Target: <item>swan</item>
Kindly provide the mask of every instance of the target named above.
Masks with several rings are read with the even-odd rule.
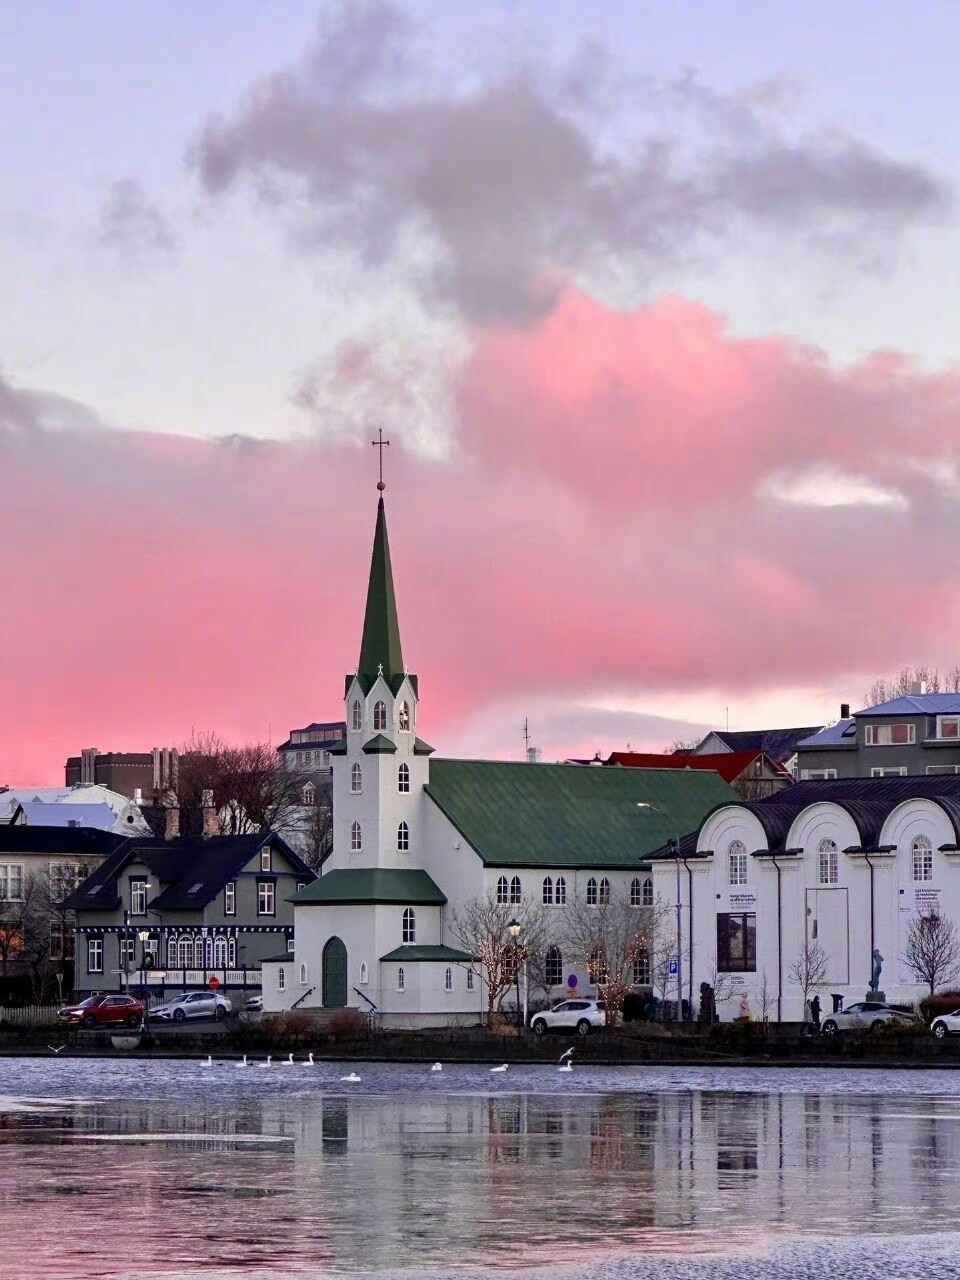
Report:
[[[243,1068],[247,1067],[251,1065],[246,1054],[244,1054],[241,1061],[234,1065],[238,1068]]]
[[[314,1055],[311,1050],[308,1054],[308,1058],[300,1065],[311,1066],[315,1065],[314,1059]]]
[[[272,1064],[272,1056],[268,1055],[265,1062],[258,1064],[261,1068],[270,1068]]]
[[[435,1062],[431,1068],[431,1072],[441,1072],[443,1068],[441,1062]]]
[[[561,1056],[559,1060],[559,1065],[563,1065],[569,1062],[572,1062],[572,1058],[574,1053],[574,1049],[571,1045]]]
[[[573,1066],[572,1061],[568,1061],[558,1067],[558,1072],[573,1072]]]
[[[214,1064],[212,1057],[212,1055],[208,1054],[206,1060],[201,1064],[205,1067],[212,1067]]]
[[[340,1078],[342,1082],[357,1083],[361,1082],[361,1077],[354,1072],[353,1072]]]
[[[502,1065],[494,1067],[490,1069],[490,1073],[505,1073],[508,1069],[508,1064],[502,1064]]]
[[[295,1062],[293,1053],[292,1052],[288,1054],[288,1059],[281,1065],[288,1066],[296,1065]]]

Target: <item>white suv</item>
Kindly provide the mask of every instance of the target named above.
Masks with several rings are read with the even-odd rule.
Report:
[[[880,1003],[870,1002],[858,1002],[848,1006],[843,1010],[829,1015],[823,1020],[822,1031],[824,1035],[831,1036],[840,1031],[855,1030],[875,1030],[891,1022],[899,1024],[917,1021],[916,1016]]]
[[[539,1036],[549,1031],[572,1030],[581,1036],[586,1036],[593,1030],[603,1028],[606,1023],[605,1004],[601,1001],[573,999],[562,1002],[548,1011],[538,1012],[532,1017],[530,1025],[535,1034]]]

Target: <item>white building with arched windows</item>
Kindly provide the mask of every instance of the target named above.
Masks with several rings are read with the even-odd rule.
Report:
[[[799,1022],[803,1014],[802,968],[814,950],[822,957],[822,979],[815,988],[826,1011],[834,993],[847,1003],[865,999],[879,968],[879,988],[888,1002],[914,1002],[929,992],[903,958],[911,924],[939,915],[960,928],[960,776],[939,775],[802,782],[764,801],[723,803],[707,816],[696,833],[680,843],[680,858],[667,848],[651,855],[655,892],[676,909],[683,995],[695,1005],[701,981],[718,987],[720,1017],[737,1017],[744,999],[753,1017]]]
[[[673,834],[691,830],[713,806],[735,794],[716,774],[700,771],[583,768],[579,766],[437,759],[418,733],[419,682],[404,666],[382,496],[378,508],[359,663],[344,685],[346,740],[331,756],[333,775],[333,850],[317,880],[294,896],[296,954],[264,965],[264,1009],[354,1008],[377,1012],[385,1024],[417,1026],[479,1021],[487,1006],[483,969],[477,958],[464,951],[450,927],[452,914],[470,901],[487,897],[509,909],[533,901],[547,913],[549,926],[542,968],[548,998],[597,994],[589,958],[572,953],[565,941],[565,914],[575,902],[599,910],[618,899],[640,912],[653,905],[654,883],[646,855]],[[638,959],[633,976],[638,986],[649,984],[649,961]]]

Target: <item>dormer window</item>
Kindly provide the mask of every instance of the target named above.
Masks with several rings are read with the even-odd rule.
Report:
[[[260,860],[260,870],[264,872],[270,872],[272,869],[272,860],[271,847],[268,845],[261,849]]]
[[[359,700],[355,700],[352,705],[351,712],[351,727],[353,731],[360,731],[363,726],[363,713],[362,706]]]
[[[387,727],[387,719],[386,706],[384,701],[380,700],[374,705],[373,720],[373,726],[374,732],[385,732]]]
[[[408,703],[404,700],[398,704],[398,729],[402,732],[410,732],[410,713]]]

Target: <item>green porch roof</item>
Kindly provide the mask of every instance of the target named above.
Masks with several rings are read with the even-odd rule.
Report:
[[[293,895],[289,900],[296,904],[359,904],[364,903],[430,905],[443,905],[448,900],[426,871],[411,869],[333,869]]]
[[[427,794],[488,866],[577,867],[632,867],[671,838],[696,830],[707,813],[718,804],[738,800],[735,791],[714,772],[665,769],[624,769],[583,766],[449,760],[432,760]]]
[[[383,962],[405,962],[470,963],[473,959],[470,953],[443,945],[421,945],[409,944],[399,946],[379,959]]]

